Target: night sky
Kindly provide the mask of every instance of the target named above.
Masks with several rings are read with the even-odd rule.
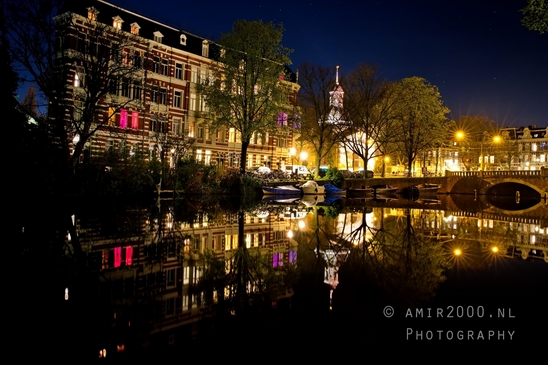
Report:
[[[393,81],[412,76],[422,77],[439,88],[444,103],[451,111],[450,117],[456,119],[461,115],[485,115],[496,121],[499,126],[548,126],[548,35],[529,30],[521,24],[522,14],[518,11],[525,6],[527,0],[436,0],[276,1],[198,1],[158,0],[154,2],[141,0],[109,0],[114,4],[203,37],[218,41],[220,34],[230,32],[233,22],[238,19],[270,21],[283,24],[285,29],[283,45],[293,49],[291,68],[295,70],[304,62],[329,67],[340,65],[341,76],[360,63],[376,63],[387,79]]]

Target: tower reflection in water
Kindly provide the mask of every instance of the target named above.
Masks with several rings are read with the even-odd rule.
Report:
[[[503,258],[516,257],[548,261],[548,234],[540,219],[532,218],[517,222],[471,212],[387,207],[325,205],[297,201],[264,203],[246,210],[230,210],[218,204],[191,209],[197,204],[181,201],[161,203],[161,207],[124,209],[103,217],[82,214],[76,217],[78,234],[86,249],[90,268],[96,275],[104,316],[95,326],[104,333],[96,347],[100,354],[117,354],[148,346],[155,341],[172,345],[182,338],[191,342],[214,330],[201,324],[225,316],[237,316],[310,303],[301,293],[311,294],[305,286],[317,287],[319,302],[334,310],[350,306],[338,292],[341,281],[347,286],[341,291],[348,295],[350,286],[355,284],[356,291],[364,285],[376,288],[377,303],[388,301],[397,307],[418,306],[432,300],[452,267],[477,267],[494,264]],[[78,300],[71,291],[71,300]]]

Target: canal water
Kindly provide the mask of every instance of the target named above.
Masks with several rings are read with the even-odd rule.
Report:
[[[234,351],[260,348],[265,359],[286,357],[288,351],[302,356],[321,357],[323,352],[350,356],[386,346],[424,351],[440,345],[454,350],[476,348],[486,351],[515,348],[536,354],[548,343],[545,327],[548,284],[548,226],[542,201],[526,202],[480,202],[468,197],[452,197],[449,205],[435,195],[409,201],[396,196],[356,199],[312,197],[304,199],[266,199],[242,206],[230,201],[160,200],[146,204],[116,204],[109,202],[62,209],[51,204],[25,218],[16,249],[20,271],[15,275],[11,313],[17,318],[15,348],[21,357],[53,358],[59,363],[171,359],[176,360],[225,358]]]

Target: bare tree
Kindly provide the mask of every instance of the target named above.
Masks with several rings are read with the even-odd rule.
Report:
[[[11,54],[20,74],[24,76],[24,80],[37,86],[40,98],[44,103],[38,107],[47,108],[46,122],[51,130],[54,141],[62,152],[63,160],[58,163],[69,172],[74,170],[89,139],[100,129],[113,123],[113,116],[128,104],[139,104],[143,99],[143,53],[136,50],[137,36],[122,31],[111,24],[104,24],[96,21],[92,13],[86,18],[70,11],[69,3],[59,0],[29,0],[17,1],[7,0],[5,5],[8,33],[11,45]]]
[[[364,168],[366,168],[370,158],[377,155],[384,156],[387,151],[387,146],[391,136],[391,128],[394,123],[394,107],[396,100],[393,86],[385,80],[376,65],[361,64],[346,77],[343,84],[345,91],[345,109],[351,123],[345,133],[343,141],[346,147],[363,160]]]
[[[304,142],[311,147],[316,155],[316,175],[319,171],[319,168],[323,160],[329,156],[334,147],[338,142],[338,136],[341,130],[341,124],[344,124],[342,109],[342,105],[340,105],[340,110],[334,111],[331,94],[337,86],[335,70],[336,69],[313,65],[306,63],[299,67],[299,79],[300,89],[298,101],[303,114],[302,115],[301,133],[300,140]]]

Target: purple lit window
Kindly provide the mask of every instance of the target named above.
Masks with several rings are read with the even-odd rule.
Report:
[[[116,247],[114,250],[114,266],[115,268],[120,267],[121,263],[122,249],[122,247]]]
[[[295,264],[296,263],[297,255],[297,251],[295,250],[291,250],[289,253],[289,261],[291,264]]]
[[[273,254],[273,267],[279,267],[283,266],[283,253],[277,253]]]
[[[127,110],[123,109],[120,112],[120,127],[123,128],[127,128],[127,119],[128,115]]]
[[[278,121],[277,119],[278,125],[283,126],[287,126],[287,117],[288,117],[286,113],[280,112],[279,111]]]

